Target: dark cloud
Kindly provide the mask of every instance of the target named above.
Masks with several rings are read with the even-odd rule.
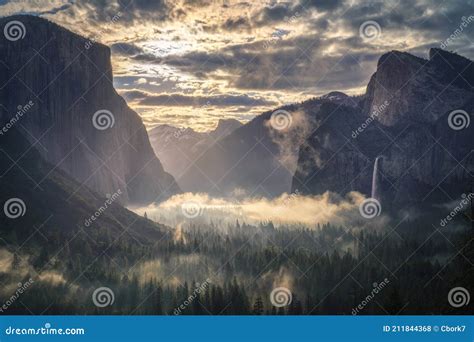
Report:
[[[110,46],[112,52],[119,55],[132,56],[134,56],[143,53],[143,50],[139,47],[132,43],[115,43]]]
[[[198,36],[202,30],[212,33],[224,30],[229,36],[228,40],[220,41],[227,46],[215,51],[205,51],[201,49],[183,54],[158,57],[164,54],[157,51],[143,50],[132,42],[115,43],[111,46],[113,53],[128,57],[134,61],[168,65],[201,79],[225,80],[232,88],[264,90],[295,89],[302,92],[317,90],[325,91],[337,89],[344,90],[365,85],[376,66],[376,59],[383,53],[382,48],[406,50],[421,55],[426,54],[427,46],[437,46],[459,28],[463,16],[468,17],[474,13],[474,0],[435,1],[414,0],[407,3],[398,0],[380,1],[324,0],[274,1],[256,11],[252,10],[253,3],[222,0],[225,16],[223,21],[208,22],[198,19],[182,23],[195,29]],[[161,0],[76,0],[74,6],[63,6],[48,11],[87,13],[84,17],[99,24],[107,21],[119,12],[124,13],[120,21],[124,27],[132,25],[131,21],[153,25],[167,20],[180,22],[181,17],[187,15],[191,19],[191,12],[209,6],[210,0],[187,0],[180,2]],[[248,43],[235,45],[231,31],[258,32],[262,27],[278,30],[281,24],[294,21],[307,25],[308,30],[304,32],[277,31],[266,39],[258,38],[260,34],[248,34]],[[369,20],[377,21],[382,30],[380,41],[368,44],[359,35],[359,26]],[[449,48],[461,51],[468,57],[472,58],[474,53],[468,38],[474,30],[474,23]],[[168,98],[183,103],[193,103],[191,98]],[[343,39],[330,34],[332,30],[341,30]],[[172,33],[157,24],[165,35]],[[166,99],[157,97],[154,101],[161,104]],[[153,101],[148,97],[145,101]],[[141,86],[147,91],[152,90]]]
[[[272,7],[266,7],[261,11],[260,16],[260,20],[258,21],[264,22],[268,22],[281,21],[291,13],[291,10],[288,4],[279,4]]]
[[[179,17],[179,8],[174,7],[164,0],[155,0],[151,1],[147,0],[73,0],[74,6],[70,6],[65,8],[72,17],[81,15],[86,12],[87,22],[91,25],[99,26],[105,22],[109,22],[111,18],[120,13],[120,22],[124,22],[128,23],[136,21],[145,21],[154,22],[168,20]]]
[[[263,41],[235,45],[224,48],[219,51],[210,53],[202,52],[194,52],[182,55],[168,56],[158,62],[176,67],[182,71],[201,78],[226,79],[232,86],[243,89],[257,89],[261,90],[282,89],[289,89],[302,90],[306,88],[339,89],[343,90],[366,83],[372,71],[369,65],[375,66],[379,53],[375,51],[366,50],[357,52],[356,46],[361,42],[358,38],[351,38],[343,39],[335,38],[331,40],[319,38],[316,34],[289,39],[272,37],[269,42]],[[343,57],[339,56],[332,57],[324,55],[326,47],[335,44],[344,52]],[[144,55],[136,55],[136,59],[142,59]],[[216,71],[224,71],[224,76]]]
[[[237,18],[228,18],[224,23],[222,26],[223,29],[228,31],[244,29],[250,29],[251,25],[248,18],[244,17],[239,17]]]
[[[70,0],[69,3],[63,5],[52,9],[40,12],[39,15],[53,15],[58,13],[62,11],[64,11],[68,9],[73,5],[75,1],[74,0]]]
[[[338,8],[345,4],[346,3],[342,0],[301,0],[300,3],[301,7],[306,8],[313,8],[313,7],[320,11],[324,11],[333,10]]]
[[[253,97],[246,95],[227,95],[205,96],[193,96],[181,94],[174,94],[154,95],[136,90],[134,90],[125,92],[122,94],[127,100],[136,101],[141,105],[154,106],[192,106],[196,107],[211,106],[220,106],[224,107],[229,106],[242,106],[246,107],[251,106],[269,106],[276,105],[276,103],[259,97]]]

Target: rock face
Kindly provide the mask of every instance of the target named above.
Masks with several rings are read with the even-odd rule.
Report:
[[[137,215],[118,204],[120,197],[125,194],[117,188],[111,197],[107,198],[79,184],[63,171],[44,161],[40,154],[14,126],[8,133],[0,136],[0,145],[1,149],[0,158],[0,202],[2,206],[10,200],[17,204],[17,208],[23,215],[13,220],[6,215],[0,215],[0,232],[2,236],[0,247],[4,248],[7,240],[15,244],[16,240],[33,242],[35,229],[40,223],[42,234],[49,236],[54,232],[69,237],[62,242],[61,246],[75,235],[87,231],[86,235],[91,234],[87,239],[93,238],[94,234],[99,231],[106,232],[115,239],[123,234],[126,226],[127,234],[124,238],[144,244],[152,244],[169,236],[167,227],[153,222]],[[41,246],[50,248],[53,241],[40,239]],[[10,207],[10,212],[14,212],[14,207]],[[94,215],[94,222],[90,219]],[[5,206],[5,212],[9,208]],[[11,159],[18,162],[13,163]]]
[[[16,40],[0,39],[0,118],[3,123],[16,118],[21,105],[24,113],[14,125],[38,150],[46,161],[65,171],[80,183],[102,194],[111,194],[120,188],[124,193],[122,203],[139,204],[162,200],[180,190],[171,175],[165,172],[160,162],[153,153],[145,128],[139,116],[129,108],[123,98],[118,95],[113,86],[113,78],[109,47],[89,41],[44,19],[31,16],[14,16],[0,19],[2,33],[6,24],[16,20],[25,27],[25,38]]]
[[[341,106],[321,109],[317,116],[323,117],[322,123],[300,149],[298,167],[293,180],[292,188],[303,193],[317,194],[330,190],[344,194],[354,189],[371,197],[375,161],[379,156],[378,173],[378,192],[386,203],[400,205],[424,202],[429,203],[449,201],[471,190],[474,179],[474,124],[469,124],[474,108],[473,70],[471,61],[452,53],[433,49],[430,53],[430,59],[426,60],[401,52],[393,52],[383,55],[380,59],[377,70],[369,82],[366,95],[362,98],[358,107]],[[456,110],[464,111],[449,115]],[[324,119],[328,112],[330,117]]]
[[[386,126],[393,126],[400,122],[407,122],[432,123],[448,112],[463,105],[472,94],[472,87],[474,79],[474,67],[469,59],[438,49],[431,49],[429,60],[422,59],[407,53],[395,51],[390,52],[384,55],[379,59],[376,73],[371,78],[367,88],[366,99],[364,106],[364,112],[368,114],[379,108],[386,100],[388,105],[383,114],[376,119]]]
[[[228,135],[236,129],[242,126],[242,123],[233,119],[220,119],[215,129],[209,132],[197,132],[190,128],[179,128],[168,125],[161,125],[156,127],[149,131],[150,142],[156,154],[167,170],[177,177],[178,183],[183,191],[191,190],[179,182],[180,178],[199,156],[206,152],[216,141]]]

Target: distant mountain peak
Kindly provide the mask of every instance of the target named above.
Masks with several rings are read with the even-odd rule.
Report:
[[[344,100],[348,98],[348,95],[342,92],[338,91],[333,91],[319,97],[322,99],[335,100]]]
[[[231,118],[228,118],[224,119],[219,119],[216,128],[212,131],[208,133],[213,136],[215,137],[213,138],[220,138],[224,136],[229,134],[236,129],[242,126],[241,122],[235,119]]]

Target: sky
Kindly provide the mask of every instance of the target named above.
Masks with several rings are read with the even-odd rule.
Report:
[[[114,71],[114,85],[118,91],[141,116],[148,129],[160,124],[168,124],[203,131],[213,129],[219,119],[232,118],[245,122],[250,120],[256,115],[284,104],[298,102],[333,91],[342,91],[350,95],[363,94],[371,75],[375,72],[378,58],[384,53],[393,50],[406,51],[427,59],[429,47],[441,47],[474,59],[474,10],[474,0],[405,0],[374,1],[340,0],[251,1],[215,0],[70,0],[30,1],[0,0],[0,16],[24,13],[42,16],[72,31],[110,46]],[[455,37],[446,44],[448,37]]]

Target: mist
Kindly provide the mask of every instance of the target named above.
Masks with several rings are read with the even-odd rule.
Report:
[[[319,224],[329,223],[340,226],[360,227],[375,223],[380,224],[387,221],[388,217],[382,214],[370,220],[361,216],[359,208],[365,197],[357,192],[351,192],[343,197],[335,193],[327,192],[321,195],[313,196],[307,196],[297,193],[289,194],[285,193],[274,199],[260,198],[252,198],[234,199],[218,198],[202,193],[188,193],[176,195],[161,204],[153,204],[143,207],[128,208],[142,216],[146,215],[151,220],[174,227],[180,227],[184,224],[190,223],[197,224],[215,224],[221,226],[233,224],[237,221],[249,224],[257,224],[270,221],[276,226],[298,226],[313,229]]]

